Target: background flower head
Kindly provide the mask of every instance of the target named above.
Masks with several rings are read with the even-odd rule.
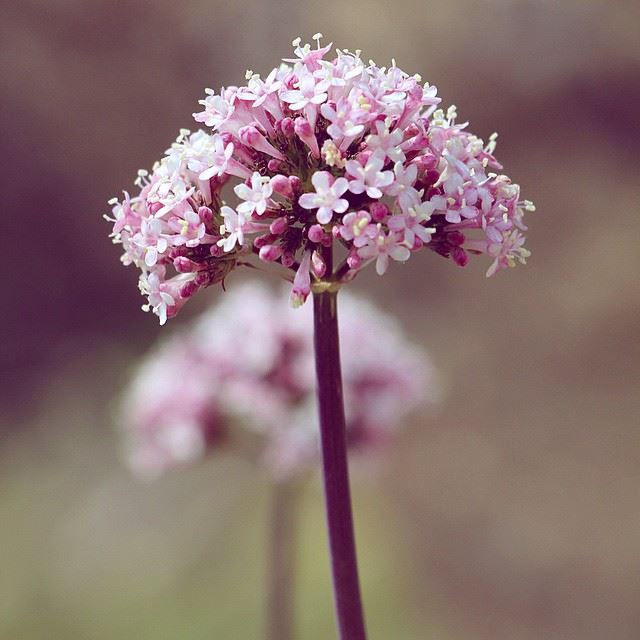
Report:
[[[219,304],[209,309],[191,326],[162,343],[141,362],[123,399],[121,421],[127,462],[138,473],[151,477],[177,465],[199,459],[208,452],[227,449],[243,455],[257,456],[276,477],[288,476],[313,466],[319,457],[319,432],[317,423],[311,307],[297,313],[286,306],[286,290],[278,295],[257,283],[247,283],[224,295]],[[369,458],[384,450],[408,413],[432,403],[437,396],[433,369],[428,357],[406,339],[397,323],[368,302],[346,292],[342,294],[340,331],[349,450]]]

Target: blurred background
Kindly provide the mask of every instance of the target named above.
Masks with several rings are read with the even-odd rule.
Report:
[[[245,464],[218,457],[150,484],[139,484],[120,463],[113,422],[114,400],[129,378],[132,365],[161,334],[155,317],[141,313],[134,268],[122,269],[102,218],[108,198],[131,186],[138,167],[150,167],[190,119],[204,88],[239,82],[248,67],[263,74],[289,53],[291,39],[321,31],[335,46],[364,49],[364,57],[422,74],[482,137],[499,130],[498,158],[539,210],[528,216],[531,263],[485,281],[486,260],[477,259],[464,271],[428,252],[392,269],[382,280],[370,269],[353,286],[402,320],[410,337],[430,350],[447,392],[438,413],[413,420],[378,480],[354,481],[362,576],[371,639],[506,640],[634,640],[640,637],[640,377],[639,204],[640,4],[627,0],[432,0],[304,3],[141,0],[24,0],[2,4],[0,26],[0,175],[6,248],[0,348],[0,637],[4,640],[150,638],[260,638],[264,578],[263,540],[269,496],[261,475]],[[305,640],[334,637],[320,484],[310,481],[303,493],[298,538],[298,630]],[[176,329],[221,292],[212,289],[163,331]]]

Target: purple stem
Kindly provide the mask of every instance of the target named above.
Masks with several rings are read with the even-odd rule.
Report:
[[[327,522],[333,579],[336,614],[340,640],[367,640],[360,594],[349,482],[344,407],[340,363],[337,306],[337,291],[314,293],[314,336],[323,469]]]

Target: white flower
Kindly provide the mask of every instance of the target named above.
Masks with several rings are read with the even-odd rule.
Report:
[[[380,151],[393,162],[404,162],[405,158],[405,154],[399,146],[403,140],[403,129],[397,128],[390,132],[385,123],[378,121],[375,124],[376,134],[371,134],[366,138],[366,142],[369,147],[376,152]]]
[[[385,194],[397,197],[400,208],[404,211],[408,211],[409,208],[417,206],[420,202],[420,192],[413,187],[417,177],[417,166],[414,164],[410,164],[405,168],[401,162],[396,162],[394,169],[395,178],[391,185],[385,189]]]
[[[402,244],[402,239],[398,237],[395,233],[386,234],[382,229],[380,224],[378,224],[378,235],[368,238],[367,244],[357,250],[358,255],[365,260],[376,258],[376,271],[379,275],[383,275],[387,270],[389,263],[389,257],[397,261],[404,262],[410,257],[410,252],[408,248]]]
[[[220,233],[227,236],[218,240],[217,245],[222,247],[225,252],[229,252],[233,250],[236,245],[242,246],[244,239],[243,226],[245,223],[245,219],[242,213],[236,211],[232,208],[226,205],[221,208],[221,213],[224,219],[224,223],[220,228]]]
[[[238,212],[248,217],[254,213],[261,216],[265,211],[268,204],[268,200],[272,194],[273,190],[269,177],[263,177],[259,172],[254,172],[251,178],[251,186],[244,184],[240,184],[235,187],[234,191],[238,197],[245,201],[237,207]]]
[[[369,158],[364,168],[358,160],[351,160],[346,163],[346,172],[354,178],[349,183],[349,190],[356,195],[366,191],[367,196],[371,198],[381,198],[383,194],[382,189],[390,185],[394,179],[394,174],[390,171],[381,171],[384,164],[384,156],[380,153],[374,153]]]
[[[178,175],[163,177],[152,185],[147,196],[147,201],[150,203],[158,202],[163,205],[154,216],[160,218],[186,200],[194,193],[195,187],[189,185]]]
[[[316,193],[306,193],[301,195],[299,199],[299,205],[305,209],[318,209],[316,216],[317,221],[321,224],[326,224],[331,221],[334,213],[344,213],[347,209],[349,205],[348,201],[340,197],[347,191],[349,184],[346,178],[339,178],[334,181],[330,173],[325,171],[316,171],[312,177],[312,183],[316,190]]]
[[[223,175],[227,170],[228,164],[233,154],[234,148],[233,143],[224,144],[222,138],[217,135],[214,138],[212,146],[206,158],[201,159],[192,159],[188,165],[189,168],[195,171],[199,171],[199,180],[208,180],[213,177]]]
[[[321,82],[317,84],[313,74],[306,74],[301,77],[298,82],[298,89],[282,91],[280,94],[281,99],[289,104],[290,109],[295,111],[305,109],[309,104],[316,105],[321,104],[327,100],[327,92],[326,94],[327,82]]]
[[[428,202],[422,202],[414,207],[410,207],[406,213],[391,216],[387,222],[388,226],[392,231],[404,233],[403,240],[408,247],[413,247],[417,236],[424,243],[428,243],[431,239],[431,235],[437,230],[432,227],[425,227],[422,223],[428,221],[434,208],[432,203]]]

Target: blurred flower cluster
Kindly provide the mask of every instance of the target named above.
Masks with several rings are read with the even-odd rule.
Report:
[[[285,478],[314,466],[319,456],[311,307],[299,313],[287,308],[285,298],[256,283],[246,283],[226,294],[218,305],[205,312],[194,325],[164,342],[140,364],[124,396],[120,418],[127,462],[142,477],[154,477],[182,463],[193,462],[209,452],[226,450],[252,459],[257,458],[275,478]],[[423,352],[406,340],[396,322],[364,300],[342,293],[340,330],[348,445],[351,451],[370,460],[388,444],[407,413],[434,402],[437,395],[431,363]]]
[[[394,63],[388,68],[362,61],[359,51],[338,50],[335,58],[324,60],[332,45],[321,47],[318,33],[316,48],[294,41],[294,55],[263,78],[248,70],[246,85],[207,91],[202,111],[193,115],[212,132],[184,130],[151,172],[140,171],[137,183],[139,194],[112,200],[113,239],[124,246],[123,262],[141,268],[140,289],[148,298],[147,310],[153,310],[164,324],[197,290],[222,280],[236,266],[255,253],[263,262],[276,262],[296,272],[291,299],[295,307],[305,302],[314,281],[335,275],[328,272],[326,249],[336,242],[345,248],[345,260],[334,272],[339,283],[350,280],[366,265],[375,261],[377,273],[384,274],[391,260],[403,262],[424,246],[464,267],[470,253],[486,253],[492,260],[487,275],[526,259],[523,214],[534,205],[520,199],[519,186],[498,172],[503,168],[494,157],[495,133],[486,144],[456,121],[456,108],[440,109],[436,88],[402,71]],[[232,189],[222,190],[233,179]]]

